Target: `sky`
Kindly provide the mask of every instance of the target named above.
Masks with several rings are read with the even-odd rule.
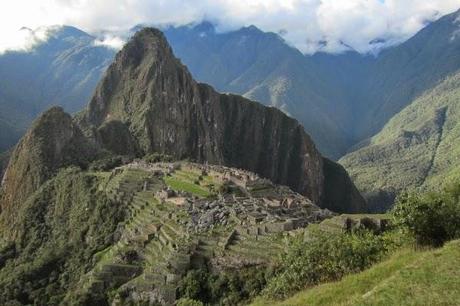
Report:
[[[428,23],[460,8],[460,0],[0,0],[0,52],[7,50],[27,50],[46,38],[49,32],[43,27],[54,25],[71,25],[93,34],[101,35],[101,43],[117,48],[122,47],[123,41],[117,34],[125,32],[132,27],[139,24],[160,25],[183,25],[207,20],[216,23],[219,31],[229,31],[243,26],[254,25],[263,30],[279,33],[288,43],[307,54],[311,54],[319,50],[335,53],[351,48],[363,53],[377,50],[384,47],[400,43],[413,35]],[[36,31],[19,31],[23,26],[32,29],[42,28]]]

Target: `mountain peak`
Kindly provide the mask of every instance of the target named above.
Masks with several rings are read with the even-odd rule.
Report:
[[[80,129],[75,125],[71,116],[64,112],[63,108],[59,107],[53,107],[37,118],[29,130],[16,147],[12,155],[8,166],[3,177],[1,205],[2,217],[5,224],[13,224],[15,220],[15,212],[21,204],[47,180],[54,175],[55,171],[62,166],[71,165],[84,166],[91,157],[94,152],[91,146],[84,137]]]
[[[348,189],[335,198],[323,191],[338,178],[349,181],[349,177],[334,167],[323,168],[325,162],[312,141],[298,122],[275,108],[268,108],[260,104],[235,95],[218,94],[211,86],[197,83],[192,77],[188,70],[174,55],[165,37],[158,29],[146,28],[136,33],[133,37],[118,54],[116,60],[110,67],[97,89],[81,122],[85,131],[93,131],[93,139],[103,148],[111,150],[107,145],[118,148],[124,146],[114,142],[131,143],[130,147],[136,148],[141,154],[156,153],[171,155],[178,159],[190,159],[200,162],[206,162],[249,170],[271,180],[277,184],[286,185],[310,198],[313,202],[337,207],[341,206],[344,211],[362,211],[365,204],[355,189]],[[119,138],[112,139],[110,135],[121,135],[114,132],[115,128],[123,133],[125,141]],[[354,197],[344,198],[345,194],[354,194]]]
[[[172,49],[170,47],[164,34],[159,30],[155,28],[150,27],[146,27],[136,33],[123,49],[120,51],[119,56],[125,57],[129,61],[134,62],[138,62],[147,56],[147,53],[153,52],[156,60],[161,60],[167,55],[172,57],[173,55]]]
[[[240,31],[244,33],[253,34],[260,34],[265,33],[259,29],[259,28],[254,25],[248,25],[250,26],[243,27]]]
[[[53,26],[49,28],[55,31],[54,32],[55,36],[64,37],[68,37],[83,38],[81,37],[89,38],[93,38],[92,36],[85,32],[75,27],[66,25],[62,25],[58,26]]]
[[[91,124],[101,125],[108,118],[123,118],[131,114],[136,111],[133,100],[124,100],[115,102],[126,104],[121,108],[114,110],[107,102],[113,100],[108,97],[112,92],[115,92],[136,80],[135,84],[132,84],[138,92],[146,90],[149,83],[153,77],[164,78],[160,75],[171,73],[180,69],[188,73],[187,71],[174,56],[171,48],[168,43],[166,38],[160,30],[148,27],[137,32],[117,55],[115,60],[109,68],[104,79],[100,82],[92,99],[89,104],[88,119]],[[158,90],[156,87],[151,90]]]
[[[146,41],[153,40],[163,40],[167,41],[163,33],[159,30],[155,28],[151,27],[146,27],[144,28],[143,28],[137,32],[136,32],[131,41],[135,41],[142,40]]]
[[[203,21],[200,23],[195,25],[193,28],[196,31],[202,33],[202,32],[207,33],[214,33],[215,31],[215,26],[212,22],[208,21]]]

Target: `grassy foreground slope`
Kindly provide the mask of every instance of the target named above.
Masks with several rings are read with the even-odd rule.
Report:
[[[460,271],[458,267],[460,263],[460,241],[456,240],[446,244],[443,248],[424,252],[408,250],[397,253],[388,260],[376,265],[370,269],[358,274],[348,276],[339,282],[322,285],[304,291],[283,302],[278,302],[263,300],[257,300],[252,306],[267,305],[283,305],[287,306],[302,305],[457,305],[460,300]]]
[[[341,159],[341,162],[349,172],[360,190],[370,198],[375,211],[379,211],[388,207],[395,195],[407,188],[416,188],[429,189],[442,185],[442,181],[450,181],[459,177],[460,169],[460,146],[458,142],[460,135],[460,72],[447,78],[432,90],[428,91],[417,99],[392,119],[379,134],[370,139],[368,144]],[[382,195],[387,195],[386,199],[382,200]]]

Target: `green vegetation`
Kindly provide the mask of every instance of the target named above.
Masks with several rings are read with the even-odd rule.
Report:
[[[344,157],[340,162],[346,167],[359,189],[371,199],[371,210],[380,211],[390,208],[395,196],[406,190],[436,190],[447,182],[460,178],[460,165],[458,157],[460,153],[459,139],[460,135],[460,72],[447,78],[433,89],[428,91],[390,120],[380,133],[373,137],[366,146]]]
[[[347,276],[340,281],[321,285],[310,289],[305,290],[282,302],[259,298],[254,302],[253,306],[272,305],[287,306],[320,305],[438,305],[457,305],[460,298],[460,278],[457,267],[460,263],[460,241],[456,240],[447,244],[440,249],[425,251],[417,251],[413,249],[403,249],[393,254],[388,260],[384,261],[361,273]]]
[[[121,156],[117,156],[109,155],[102,158],[98,159],[94,161],[90,164],[89,169],[95,171],[107,171],[119,166],[123,164],[123,157]]]
[[[207,190],[216,180],[213,173],[205,174],[200,170],[184,163],[174,172],[161,178],[141,169],[124,168],[115,172],[83,171],[75,167],[60,170],[57,176],[47,182],[21,207],[16,243],[1,243],[0,248],[0,304],[15,301],[22,304],[44,304],[48,305],[97,303],[103,305],[117,301],[128,305],[133,303],[130,292],[140,293],[154,286],[169,296],[174,293],[181,305],[235,305],[247,303],[261,295],[254,303],[258,305],[282,303],[277,300],[288,298],[286,305],[301,305],[306,302],[320,305],[397,303],[400,298],[403,304],[410,302],[410,288],[433,288],[435,297],[446,289],[446,295],[438,298],[447,305],[458,297],[458,276],[430,258],[432,252],[413,251],[414,244],[438,246],[448,240],[460,238],[459,208],[460,184],[453,185],[440,193],[402,195],[392,213],[379,215],[361,214],[336,216],[302,230],[292,231],[290,235],[243,235],[236,233],[231,244],[223,245],[234,224],[216,225],[201,233],[191,234],[183,225],[192,220],[180,207],[167,202],[161,204],[154,196],[174,179],[183,190],[187,184]],[[429,273],[436,273],[437,269],[443,274],[434,276],[434,283],[429,283]],[[214,269],[214,260],[227,263],[218,269]],[[433,255],[443,257],[444,249]],[[192,195],[200,195],[195,189]]]
[[[460,239],[460,184],[456,183],[446,188],[441,192],[415,193],[402,195],[391,212],[393,223],[389,231],[379,235],[358,229],[344,232],[343,219],[363,220],[363,216],[344,215],[327,220],[317,226],[310,226],[305,233],[305,237],[295,237],[281,259],[280,268],[264,290],[264,297],[257,299],[254,305],[274,304],[273,305],[404,305],[424,304],[455,305],[460,297],[460,276],[455,268],[460,262],[460,240],[449,243],[444,248],[426,251],[426,247],[438,247],[449,241]],[[282,303],[275,299],[290,297],[291,293],[300,292]],[[374,266],[379,261],[387,259],[390,255],[388,260]],[[364,273],[352,274],[367,269]],[[418,243],[418,249],[413,247]],[[324,284],[333,281],[337,283]]]
[[[104,193],[98,191],[99,179],[76,168],[70,168],[59,171],[57,176],[46,183],[23,205],[17,213],[20,217],[17,236],[14,246],[14,255],[4,262],[4,266],[0,271],[0,304],[4,305],[8,302],[16,301],[22,304],[51,305],[59,305],[64,297],[78,281],[82,274],[92,267],[92,256],[112,243],[116,225],[125,218],[122,204],[108,200]],[[5,257],[12,246],[0,251],[1,257]],[[78,304],[78,300],[72,302]]]
[[[176,191],[182,191],[190,193],[199,197],[206,198],[211,196],[215,187],[212,178],[208,176],[203,176],[196,170],[187,169],[189,170],[177,170],[170,176],[164,178],[165,183],[172,189]]]
[[[175,159],[171,156],[166,154],[156,153],[149,153],[143,157],[143,160],[148,163],[167,162],[173,162],[174,160]]]
[[[173,177],[169,177],[164,179],[166,184],[174,190],[179,191],[184,191],[200,197],[207,197],[211,195],[208,191],[196,184],[178,179]]]
[[[210,272],[205,269],[195,270],[190,270],[186,276],[181,281],[178,288],[179,296],[187,299],[191,299],[202,302],[206,304],[217,305],[238,305],[259,294],[266,284],[271,275],[271,270],[266,267],[251,267],[238,270],[227,271],[223,271],[219,273],[214,273]]]
[[[384,258],[389,252],[395,248],[395,238],[388,235],[379,236],[365,230],[348,233],[339,232],[331,233],[314,228],[310,228],[304,237],[300,235],[292,240],[286,252],[280,260],[280,269],[276,275],[269,283],[264,292],[266,296],[274,298],[284,298],[296,291],[322,283],[341,279],[345,275],[361,271]]]
[[[456,184],[444,190],[444,192],[421,194],[411,193],[413,194],[406,194],[400,197],[393,211],[395,224],[407,229],[417,240],[419,244],[424,245],[440,246],[447,241],[460,238],[460,184]]]
[[[204,304],[202,302],[187,298],[184,298],[179,300],[178,299],[177,306],[204,306]]]

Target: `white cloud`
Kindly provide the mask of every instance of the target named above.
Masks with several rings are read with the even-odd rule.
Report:
[[[48,27],[40,27],[34,30],[24,27],[11,33],[9,39],[0,41],[0,54],[4,52],[9,50],[22,51],[28,51],[41,42],[46,41],[51,34],[53,29]]]
[[[181,25],[206,19],[219,23],[221,31],[253,24],[266,31],[283,32],[286,40],[304,52],[310,53],[318,50],[320,44],[326,52],[336,52],[344,49],[345,44],[361,52],[368,52],[374,47],[397,43],[406,39],[422,28],[427,21],[431,21],[460,8],[460,0],[432,0],[428,1],[414,0],[117,0],[42,0],[38,1],[24,0],[0,0],[0,50],[14,47],[20,49],[31,44],[27,39],[18,38],[17,31],[24,26],[35,28],[42,25],[63,24],[72,25],[95,34],[102,30],[111,31],[125,31],[138,23]],[[101,44],[120,47],[120,40],[113,37],[102,39]],[[369,41],[378,41],[370,46]]]
[[[119,36],[115,36],[110,34],[106,34],[108,35],[104,35],[101,39],[96,39],[94,43],[94,45],[99,46],[103,46],[117,50],[121,49],[125,43],[125,40]]]

